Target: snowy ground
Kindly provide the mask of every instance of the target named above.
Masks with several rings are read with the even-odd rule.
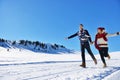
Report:
[[[116,52],[110,53],[111,57],[111,59],[110,60],[106,59],[107,61],[108,67],[106,68],[102,68],[102,66],[103,66],[101,61],[99,55],[96,55],[96,56],[98,60],[98,65],[95,65],[94,63],[89,56],[89,55],[86,56],[87,60],[87,68],[82,68],[78,66],[81,64],[81,60],[80,53],[74,54],[54,54],[36,53],[30,51],[24,50],[23,49],[20,53],[18,49],[9,50],[11,51],[7,52],[6,49],[0,47],[0,80],[120,80],[120,52]]]

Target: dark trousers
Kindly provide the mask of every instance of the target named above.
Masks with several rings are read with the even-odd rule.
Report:
[[[106,58],[103,58],[108,56],[108,47],[100,47],[99,53],[102,61],[105,65],[106,64],[105,59]]]
[[[87,43],[81,44],[81,50],[82,54],[81,52],[82,60],[82,62],[85,63],[85,48],[87,50],[89,54],[92,58],[93,60],[96,59],[93,54],[90,48],[90,46],[88,42]]]

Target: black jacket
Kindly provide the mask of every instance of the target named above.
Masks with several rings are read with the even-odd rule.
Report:
[[[86,30],[81,30],[83,31],[79,31],[72,35],[68,37],[68,39],[78,36],[79,36],[79,38],[81,42],[81,43],[88,42],[88,41],[92,42],[89,32]],[[85,39],[87,40],[83,40],[83,38],[87,38]],[[88,37],[86,37],[86,36],[87,36]]]

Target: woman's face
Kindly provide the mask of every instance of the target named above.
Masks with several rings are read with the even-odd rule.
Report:
[[[98,33],[102,34],[101,33],[103,32],[99,29],[98,28]]]

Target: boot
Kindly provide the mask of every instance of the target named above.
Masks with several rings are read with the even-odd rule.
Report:
[[[107,67],[107,66],[104,62],[103,68]]]
[[[107,58],[108,57],[109,60],[111,58],[109,54],[108,54]]]
[[[97,60],[95,59],[93,60],[95,64],[97,64]]]
[[[83,62],[80,66],[84,68],[86,68],[86,64],[84,63]]]

